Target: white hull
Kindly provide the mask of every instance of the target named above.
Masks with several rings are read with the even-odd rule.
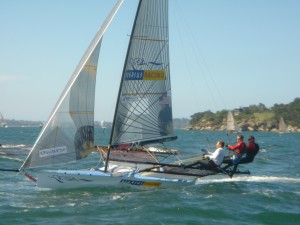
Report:
[[[38,175],[37,184],[38,187],[59,189],[68,188],[80,188],[99,187],[97,188],[106,187],[148,187],[152,188],[165,187],[185,186],[194,185],[196,181],[196,177],[189,177],[185,179],[182,177],[179,178],[174,175],[170,174],[165,174],[161,173],[159,177],[157,176],[151,176],[155,174],[142,173],[136,172],[137,173],[132,172],[104,173],[103,171],[93,170],[45,170],[37,172]]]

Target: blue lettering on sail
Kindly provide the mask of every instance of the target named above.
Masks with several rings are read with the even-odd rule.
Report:
[[[125,74],[125,80],[143,80],[144,72],[144,70],[127,70]]]

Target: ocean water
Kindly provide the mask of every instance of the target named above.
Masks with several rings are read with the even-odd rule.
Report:
[[[149,189],[139,190],[127,188],[117,189],[105,188],[58,190],[36,188],[35,184],[22,175],[14,172],[0,172],[0,224],[39,224],[43,225],[50,224],[62,225],[93,224],[220,224],[276,224],[280,225],[295,224],[300,224],[300,171],[299,167],[300,157],[300,133],[277,134],[279,133],[245,132],[245,136],[254,135],[262,148],[253,163],[240,166],[251,171],[251,175],[231,178],[225,177],[212,177],[204,180],[198,179],[196,185],[179,189]],[[8,128],[0,128],[0,142],[2,146],[0,150],[0,168],[19,168],[33,144],[41,128],[23,127],[10,127]],[[175,130],[179,137],[177,141],[165,145],[175,147],[182,152],[181,158],[199,155],[201,148],[214,149],[214,143],[218,140],[223,140],[227,143],[234,143],[236,137],[228,137],[225,132],[191,131]],[[110,132],[96,129],[96,144],[107,144]],[[90,159],[90,166],[96,166],[97,161]],[[88,158],[83,164],[89,164]]]

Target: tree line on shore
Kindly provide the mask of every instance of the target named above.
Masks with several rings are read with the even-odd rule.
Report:
[[[279,124],[280,118],[282,117],[287,125],[289,131],[300,132],[300,98],[296,98],[294,101],[288,104],[275,104],[271,107],[267,108],[264,104],[260,103],[257,105],[251,105],[247,107],[240,107],[240,108],[231,110],[233,113],[236,122],[242,130],[267,131],[277,131]],[[188,128],[189,129],[214,130],[222,130],[226,129],[226,123],[228,110],[222,110],[215,113],[211,112],[212,111],[199,112],[192,115]]]

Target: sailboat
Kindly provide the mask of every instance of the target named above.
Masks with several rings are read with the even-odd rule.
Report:
[[[8,126],[1,112],[0,115],[0,123],[1,127],[7,128]]]
[[[233,115],[231,111],[228,111],[227,118],[227,124],[226,128],[228,133],[230,134],[233,133],[240,133],[240,129],[239,127],[236,123],[234,119]]]
[[[61,169],[67,163],[82,160],[95,151],[94,140],[94,116],[95,84],[101,40],[108,26],[122,3],[122,0],[118,0],[96,35],[70,79],[43,128],[28,156],[19,170],[41,187],[52,188],[71,188],[82,187],[123,186],[146,187],[183,186],[195,184],[197,178],[213,174],[220,173],[215,171],[209,171],[183,167],[180,163],[173,163],[168,157],[177,155],[151,148],[144,148],[145,145],[160,143],[174,140],[178,137],[173,132],[169,52],[168,11],[168,0],[140,0],[138,5],[122,74],[111,133],[108,147],[99,151],[102,156],[103,166],[90,169],[71,170]],[[37,179],[31,175],[36,174]]]
[[[105,126],[105,121],[101,121],[100,123],[100,127],[104,129],[108,127]]]
[[[279,124],[279,130],[278,128],[279,133],[282,133],[280,134],[285,133],[287,132],[287,127],[283,118],[284,117],[280,117]]]

